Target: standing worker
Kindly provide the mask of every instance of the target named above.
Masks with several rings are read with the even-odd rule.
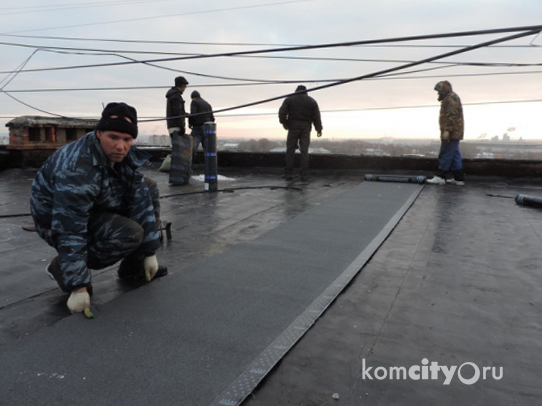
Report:
[[[443,185],[447,183],[461,186],[465,184],[462,166],[462,160],[459,145],[464,135],[464,121],[461,101],[457,94],[453,92],[451,84],[447,81],[441,81],[436,84],[434,90],[438,91],[438,99],[441,103],[439,118],[441,145],[438,158],[438,173],[432,178],[427,180],[426,184]],[[451,179],[446,177],[450,171],[452,175]]]
[[[287,136],[284,179],[289,180],[293,180],[293,171],[295,151],[298,147],[301,154],[300,171],[301,181],[308,181],[309,155],[310,135],[313,124],[319,138],[322,134],[322,125],[319,107],[316,101],[307,94],[307,90],[305,86],[299,85],[293,95],[287,97],[282,104],[279,110],[279,121],[288,132]]]
[[[185,108],[185,102],[182,95],[189,83],[184,77],[180,76],[175,78],[175,86],[169,89],[166,95],[167,100],[166,111],[167,123],[168,131],[172,140],[172,149],[169,182],[172,185],[184,185],[189,184],[192,162],[192,140],[190,136],[186,134],[186,130],[185,119],[186,115]]]
[[[215,121],[211,105],[201,97],[198,91],[194,90],[191,94],[191,101],[189,121],[189,126],[191,129],[191,135],[193,138],[193,163],[194,161],[196,152],[200,144],[204,147],[203,141],[204,137],[204,122],[213,122]]]
[[[92,290],[90,269],[102,269],[122,260],[118,272],[120,278],[127,279],[145,278],[147,281],[167,273],[167,267],[159,267],[155,253],[160,245],[157,223],[160,211],[157,184],[151,179],[143,176],[139,169],[150,157],[132,145],[138,134],[137,113],[133,107],[121,102],[107,104],[95,129],[77,141],[64,146],[49,157],[37,174],[33,182],[30,202],[32,215],[38,234],[59,253],[47,267],[47,271],[64,292],[71,293],[66,304],[72,313],[83,312],[90,318],[90,297]]]

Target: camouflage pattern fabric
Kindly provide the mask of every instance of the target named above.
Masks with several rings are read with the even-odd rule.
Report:
[[[170,167],[169,183],[173,185],[183,185],[188,184],[191,176],[192,166],[192,149],[193,139],[191,135],[185,134],[181,134],[176,131],[171,134],[172,144],[171,164]]]
[[[434,89],[440,92],[443,96],[441,100],[441,105],[439,117],[439,125],[441,134],[448,130],[451,140],[463,140],[464,134],[464,122],[462,105],[459,97],[456,93],[452,91],[451,85],[448,81],[438,82]]]
[[[66,145],[57,151],[47,160],[38,173],[32,185],[31,203],[31,212],[39,235],[58,252],[58,261],[64,285],[69,290],[89,284],[91,280],[89,269],[107,266],[115,262],[136,249],[148,255],[153,255],[160,245],[151,193],[149,186],[138,169],[147,161],[148,156],[133,146],[126,157],[122,162],[112,166],[104,154],[94,132],[90,132],[76,142]],[[136,237],[126,235],[134,233],[134,228],[140,230],[141,237],[138,246]],[[120,217],[136,224],[132,227],[125,228],[126,221],[118,221]],[[101,241],[107,235],[110,241]]]

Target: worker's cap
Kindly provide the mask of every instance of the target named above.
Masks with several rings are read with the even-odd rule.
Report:
[[[199,92],[195,90],[191,93],[191,98],[197,98],[201,97]]]
[[[137,119],[137,112],[135,108],[123,102],[111,102],[106,106],[96,127],[96,131],[113,131],[131,135],[135,140],[138,134]]]
[[[175,78],[175,86],[178,87],[185,86],[189,84],[189,82],[182,76],[180,76]]]

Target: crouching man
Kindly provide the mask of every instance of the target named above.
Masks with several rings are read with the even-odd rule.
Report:
[[[90,297],[92,290],[90,269],[102,269],[122,260],[118,272],[120,278],[144,278],[148,281],[167,273],[167,267],[159,267],[155,253],[160,245],[157,223],[160,211],[157,184],[151,179],[143,176],[139,169],[148,159],[148,155],[131,145],[138,134],[136,109],[124,103],[109,103],[104,109],[95,130],[87,134],[77,141],[63,147],[50,156],[39,171],[32,184],[31,211],[38,234],[59,253],[47,267],[47,271],[63,291],[70,294],[67,305],[71,313],[84,312],[90,314]]]

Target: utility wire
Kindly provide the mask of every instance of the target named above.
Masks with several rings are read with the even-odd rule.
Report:
[[[537,34],[542,31],[542,26],[530,27],[527,31],[512,35],[466,47],[462,49],[449,52],[397,67],[387,69],[372,73],[343,80],[328,84],[318,86],[307,90],[309,92],[320,90],[357,81],[384,75],[397,71],[404,70],[419,65],[437,60],[446,58],[471,51],[477,49],[504,42],[520,38]],[[233,107],[215,110],[214,113],[224,112],[266,103],[284,98],[292,95],[296,93],[291,93],[284,95],[270,98]],[[177,117],[169,117],[161,119],[143,120],[143,122],[158,121],[163,121],[167,119],[178,118],[183,116]],[[509,31],[501,31],[504,32],[511,32]]]
[[[19,67],[16,71],[12,72],[11,77],[0,89],[0,91],[2,91],[3,92],[5,87],[15,78],[26,65],[30,60],[38,51],[37,48],[23,63],[19,65]],[[4,81],[3,79],[2,83]]]
[[[407,109],[439,108],[438,106],[432,105],[408,105],[406,106],[378,107],[373,107],[350,109],[321,110],[321,113],[329,114],[344,113],[352,113],[370,111],[402,110]],[[504,104],[531,103],[538,103],[542,102],[542,99],[524,99],[520,100],[507,100],[463,103],[464,106],[480,106]],[[224,119],[242,117],[276,116],[276,112],[269,112],[267,113],[249,113],[227,114],[218,114],[216,117]],[[13,119],[18,116],[0,116],[0,119]],[[99,119],[99,116],[94,116],[92,117],[79,117],[79,119]],[[139,119],[157,118],[155,117],[139,116]],[[65,116],[57,115],[55,116],[66,118],[72,118]]]
[[[36,12],[40,13],[44,12],[59,11],[73,9],[115,6],[125,4],[156,3],[158,0],[127,0],[123,1],[114,1],[92,2],[73,4],[52,4],[36,6],[13,7],[0,9],[0,15],[25,14]]]
[[[61,26],[37,29],[31,29],[15,31],[10,33],[25,32],[42,31],[54,29],[63,29],[76,27],[79,28],[85,26],[105,25],[121,23],[125,22],[142,21],[156,19],[200,14],[204,14],[227,11],[258,8],[260,7],[273,6],[305,2],[311,2],[316,0],[292,0],[290,1],[285,1],[281,2],[260,4],[244,6],[232,7],[199,11],[195,11],[163,15],[142,17],[108,21],[102,21],[94,23],[81,23],[73,25]]]
[[[12,89],[9,93],[32,93],[55,92],[69,92],[76,91],[80,92],[91,91],[119,91],[142,90],[149,90],[168,89],[172,86],[149,86],[115,87],[76,88],[59,88],[37,89]],[[286,85],[302,83],[323,83],[337,81],[330,79],[322,79],[318,80],[310,79],[302,80],[287,80],[271,82],[260,82],[256,81],[251,83],[211,84],[196,84],[191,86],[196,88],[240,87],[270,85]],[[537,71],[513,72],[480,73],[462,74],[447,74],[446,77],[480,77],[491,76],[514,75],[541,74],[542,70]],[[413,80],[424,79],[441,78],[441,75],[406,76],[402,73],[395,75],[383,75],[380,77],[370,78],[367,80]]]
[[[238,56],[243,55],[252,55],[268,53],[287,52],[312,49],[320,49],[336,47],[346,47],[365,44],[374,44],[396,42],[414,41],[440,38],[445,38],[465,36],[471,36],[497,34],[513,32],[522,32],[529,31],[538,32],[542,26],[528,26],[524,27],[519,27],[474,31],[458,32],[452,33],[402,37],[374,40],[368,40],[348,42],[288,47],[263,49],[257,50],[194,55],[177,57],[152,59],[148,60],[109,63],[61,67],[26,70],[22,72],[36,72],[88,68],[117,66],[141,63],[141,64],[163,62],[170,62],[184,60],[209,58]],[[461,52],[449,54],[455,55]]]
[[[304,46],[310,44],[293,44],[271,43],[257,43],[235,42],[205,42],[183,41],[147,40],[116,39],[106,38],[60,37],[62,36],[42,36],[7,34],[0,33],[0,37],[29,38],[36,39],[72,41],[93,42],[133,43],[140,44],[180,45],[213,46],[265,46],[288,47],[294,47]],[[464,44],[433,45],[425,44],[366,44],[361,46],[371,48],[371,47],[408,48],[463,48],[469,45]],[[491,48],[537,48],[542,46],[542,45],[531,44],[527,45],[495,45],[489,47]]]
[[[301,44],[285,44],[265,43],[223,42],[199,42],[177,41],[151,40],[110,39],[106,38],[93,38],[71,37],[47,36],[18,35],[12,34],[4,34],[0,33],[0,37],[29,38],[35,39],[58,40],[72,41],[105,42],[126,43],[149,44],[172,45],[194,45],[201,46],[205,45],[222,46],[282,46],[280,47],[289,46],[301,46]]]
[[[316,83],[336,81],[340,79],[309,80],[305,79],[289,80],[275,80],[244,78],[239,78],[205,74],[196,72],[176,69],[163,66],[151,63],[144,63],[145,65],[169,71],[202,77],[217,79],[231,80],[243,82],[258,83],[267,83],[271,84],[280,83],[288,83],[307,82]],[[320,60],[339,61],[373,62],[398,63],[409,63],[414,61],[406,60],[376,60],[372,59],[332,58],[298,57],[256,56],[247,55],[240,57],[255,58],[269,58],[292,59]],[[462,62],[450,62],[434,61],[433,64],[444,64],[444,67],[459,66],[497,67],[523,67],[542,66],[542,63],[531,64],[507,63],[502,62],[500,63]],[[105,55],[118,57],[132,61],[139,62],[135,59],[123,55],[111,53]],[[48,48],[40,48],[40,50],[48,52],[60,52],[58,47]]]
[[[1,89],[0,87],[0,92],[3,93],[12,99],[23,105],[41,112],[55,116],[63,117],[63,116],[43,110],[40,109],[30,105],[13,96],[4,90],[5,87],[11,82],[30,60],[38,51],[39,50],[35,50],[20,66],[20,71],[16,73],[3,85]]]
[[[402,110],[407,109],[439,108],[438,106],[432,105],[408,105],[406,106],[378,107],[373,107],[350,109],[321,110],[321,113],[329,114],[342,113],[352,113],[370,111]],[[462,104],[465,106],[480,106],[504,104],[531,103],[538,103],[542,102],[542,99],[522,99],[520,100],[506,100],[496,101],[474,102],[468,102]],[[251,117],[270,116],[276,116],[276,112],[270,112],[266,113],[248,113],[226,114],[217,114],[216,117],[223,118]],[[18,116],[0,116],[0,119],[13,119]],[[79,119],[99,119],[99,116],[94,116],[92,117],[79,117]],[[158,118],[154,117],[139,116],[140,123],[142,119]],[[60,115],[56,115],[57,116],[63,118],[72,118]],[[54,113],[47,113],[50,114],[55,115]]]
[[[369,111],[403,110],[406,109],[416,109],[431,108],[435,109],[440,107],[433,105],[409,105],[407,106],[377,107],[372,107],[352,109],[321,110],[321,113],[331,114],[340,113],[351,113]],[[505,104],[526,103],[538,103],[542,102],[542,99],[526,99],[522,100],[495,101],[477,102],[472,102],[462,103],[463,106],[479,106]],[[223,115],[219,114],[215,117],[225,118],[240,117],[273,116],[276,116],[276,112],[271,112],[267,113],[257,113],[235,114],[225,114]]]
[[[29,48],[38,48],[43,51],[65,54],[78,55],[107,56],[111,56],[124,57],[123,54],[167,55],[186,56],[197,56],[197,54],[191,53],[166,52],[160,51],[143,51],[113,50],[90,48],[60,47],[52,46],[43,46],[27,44],[0,42],[1,45]],[[385,59],[355,58],[322,57],[294,56],[244,55],[238,57],[268,59],[296,60],[319,61],[344,62],[364,62],[387,63],[403,63],[414,62],[411,60]],[[450,62],[456,65],[471,66],[482,66],[497,67],[501,66],[510,67],[521,67],[542,66],[542,63],[490,62]],[[134,59],[129,59],[136,63],[142,63],[150,65],[150,63],[144,62]],[[434,61],[433,64],[449,64],[448,62]],[[158,65],[152,65],[158,67]]]
[[[376,77],[407,69],[415,66],[471,51],[477,49],[508,41],[540,33],[542,26],[525,27],[525,31],[509,36],[504,37],[474,45],[421,60],[396,67],[383,70],[369,74],[346,79],[323,85],[307,90],[309,91],[315,91],[348,83]],[[288,93],[288,94],[262,100],[219,110],[215,110],[214,113],[219,113],[243,108],[266,103],[272,101],[282,99],[295,93]],[[497,32],[517,32],[520,28],[509,28],[505,29],[490,30],[492,33]],[[161,121],[175,117],[164,118],[145,120],[141,120],[141,122]],[[439,34],[443,37],[449,36],[453,34]],[[488,33],[488,30],[484,30],[483,33]],[[428,37],[426,36],[420,36],[416,38]],[[379,41],[390,41],[388,40],[376,40]],[[462,33],[459,35],[466,35],[466,33]],[[400,40],[406,40],[405,37]],[[259,53],[264,51],[255,51]],[[8,95],[16,100],[13,96]],[[482,31],[476,31],[479,33]]]
[[[193,53],[165,52],[161,51],[141,51],[119,50],[89,48],[87,48],[48,46],[29,44],[25,44],[8,42],[0,42],[0,45],[29,48],[39,48],[45,51],[62,53],[67,54],[71,54],[82,55],[86,54],[93,55],[113,55],[122,53],[123,54],[132,54],[165,55],[190,56],[196,55]],[[69,51],[75,51],[73,52],[67,52]]]

